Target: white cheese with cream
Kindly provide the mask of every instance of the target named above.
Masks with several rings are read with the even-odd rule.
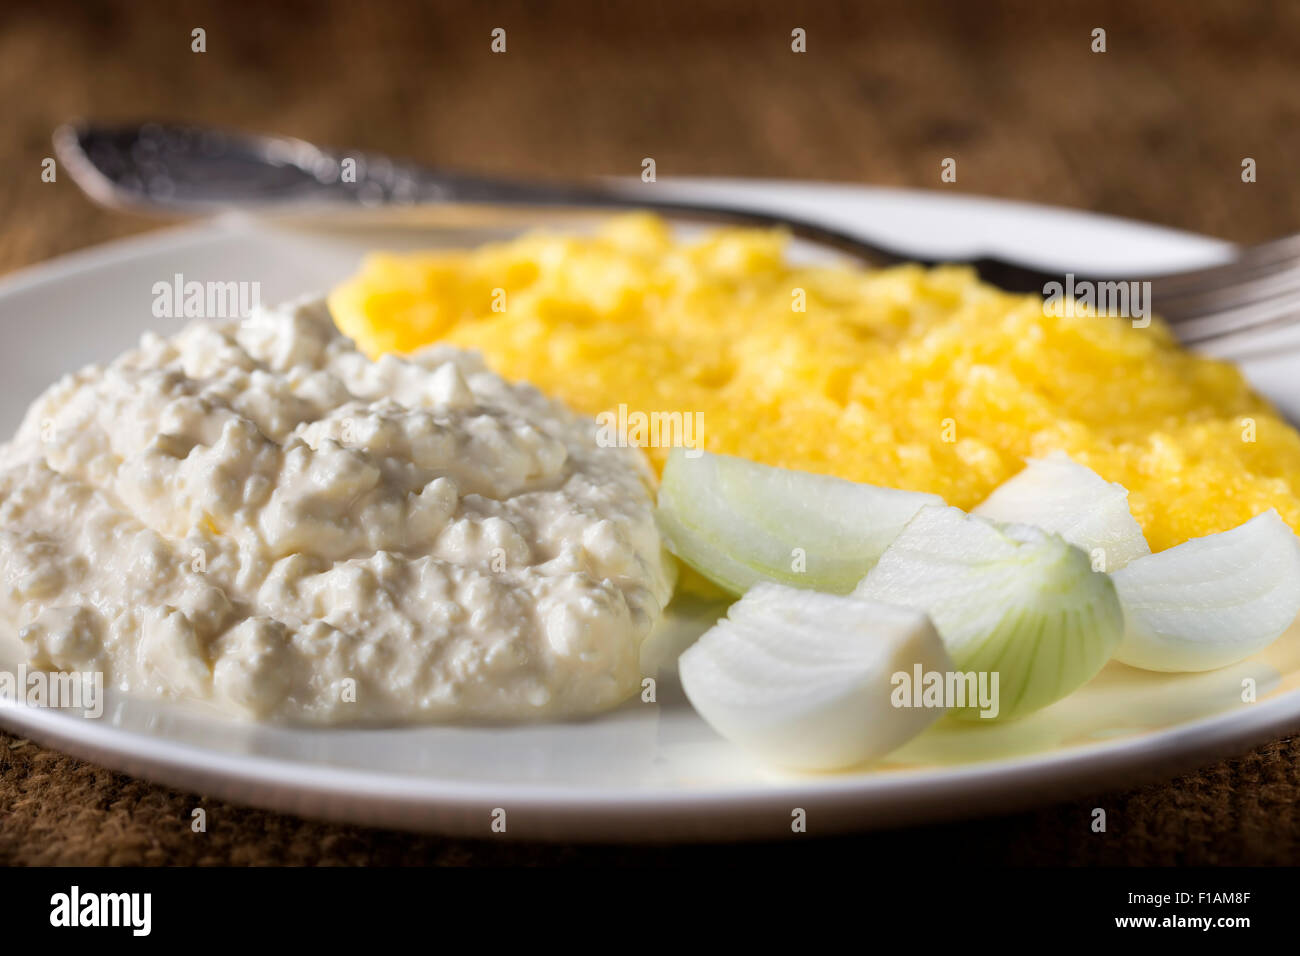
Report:
[[[243,322],[196,322],[170,339],[151,334],[114,362],[65,376],[35,402],[12,443],[0,447],[0,615],[19,636],[31,666],[55,670],[103,670],[111,687],[142,697],[206,700],[233,713],[305,723],[419,722],[461,719],[536,719],[588,715],[615,706],[639,689],[638,649],[670,596],[672,570],[654,526],[651,473],[639,450],[600,447],[593,421],[576,416],[528,385],[506,383],[471,353],[444,347],[371,362],[336,331],[322,303],[314,302],[258,312]]]

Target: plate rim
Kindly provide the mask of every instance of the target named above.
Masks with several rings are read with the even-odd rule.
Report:
[[[726,832],[702,833],[715,840],[789,835],[788,810],[796,805],[833,813],[819,824],[819,833],[860,832],[904,821],[915,823],[979,816],[996,800],[1001,811],[1038,805],[1087,781],[1099,790],[1119,777],[1134,783],[1167,776],[1173,768],[1189,769],[1225,755],[1300,731],[1300,689],[1255,703],[1231,720],[1216,714],[1153,731],[1031,755],[931,768],[840,774],[693,789],[647,786],[636,790],[509,783],[473,783],[214,750],[0,698],[0,725],[54,748],[131,775],[270,809],[332,819],[467,836],[483,836],[489,809],[504,804],[535,819],[531,830],[510,832],[514,838],[542,840],[577,839],[656,842],[701,836],[701,827],[722,812],[742,815],[732,820]],[[628,831],[627,825],[654,817],[657,831]],[[898,806],[910,798],[928,807],[921,815]],[[476,824],[458,819],[469,811],[481,814]],[[258,788],[251,797],[240,785]],[[1195,746],[1176,746],[1185,737]]]

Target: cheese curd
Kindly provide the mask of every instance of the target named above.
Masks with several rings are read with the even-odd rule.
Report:
[[[639,450],[599,447],[594,421],[576,416],[529,385],[505,383],[473,354],[446,346],[372,362],[336,331],[322,302],[258,311],[245,322],[191,324],[171,339],[151,334],[114,362],[65,376],[35,402],[11,444],[0,446],[0,616],[13,626],[34,668],[105,672],[109,683],[127,693],[158,698],[199,699],[243,715],[315,723],[557,718],[591,714],[615,706],[639,688],[638,649],[670,596],[672,570],[654,526],[650,471]]]

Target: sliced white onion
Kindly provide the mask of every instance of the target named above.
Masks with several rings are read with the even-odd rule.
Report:
[[[940,639],[924,614],[854,598],[761,583],[732,606],[727,616],[680,656],[679,670],[684,691],[700,715],[722,736],[778,766],[807,770],[830,770],[859,764],[889,752],[920,732],[944,712],[937,707],[895,706],[895,675],[950,671],[951,664]]]
[[[998,677],[999,711],[1002,717],[1021,716],[1056,701],[1089,680],[1102,668],[1121,639],[1123,620],[1114,586],[1106,575],[1093,571],[1087,554],[1055,535],[1024,525],[997,525],[954,508],[925,508],[908,524],[854,592],[858,596],[927,612],[959,671]],[[978,712],[968,707],[957,715],[974,718]]]
[[[742,594],[759,581],[771,580],[799,587],[835,593],[849,593],[910,518],[924,505],[943,504],[937,496],[861,484],[825,475],[774,468],[739,458],[705,453],[693,458],[682,448],[672,451],[663,473],[659,496],[659,523],[668,546],[683,561],[731,593]]]
[[[1128,505],[1128,491],[1117,483],[1108,482],[1091,470],[1058,452],[1041,459],[1028,459],[1025,469],[998,487],[972,513],[996,521],[1031,525],[1059,535],[1069,542],[1089,553],[1095,570],[1108,571],[1118,570],[1134,559],[1150,553],[1150,548]]]
[[[1116,659],[1135,667],[1158,671],[1202,671],[1229,665],[1267,647],[1294,622],[1300,610],[1300,541],[1273,509],[1231,530],[1191,540],[1170,549],[1138,559],[1112,575],[1126,618],[1125,637],[1115,654]]]

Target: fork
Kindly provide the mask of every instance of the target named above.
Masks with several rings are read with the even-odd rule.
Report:
[[[152,215],[189,215],[241,210],[269,216],[327,216],[358,207],[418,207],[424,221],[511,210],[594,211],[644,209],[682,220],[785,229],[798,238],[838,250],[878,267],[912,261],[931,266],[954,260],[926,260],[810,220],[736,206],[663,200],[615,183],[520,182],[429,168],[372,153],[326,149],[298,139],[187,125],[151,123],[128,126],[106,126],[84,123],[62,125],[53,134],[57,157],[86,195],[106,206]],[[1147,277],[1070,277],[1075,286],[1150,282],[1147,302],[1185,344],[1220,343],[1300,320],[1300,234],[1240,249],[1235,259],[1220,265]],[[1052,283],[1065,283],[1065,275],[988,255],[957,261],[974,269],[981,279],[1008,291],[1046,294]]]

